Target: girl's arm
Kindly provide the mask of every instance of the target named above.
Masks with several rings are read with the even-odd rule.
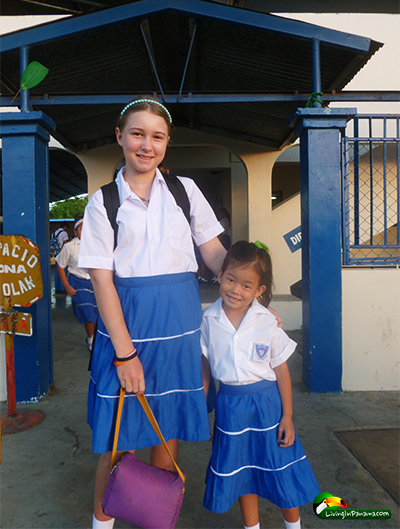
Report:
[[[119,298],[114,285],[112,271],[103,269],[91,269],[90,274],[99,312],[106,327],[115,350],[115,354],[119,358],[130,356],[134,349],[130,335],[126,326]],[[142,394],[145,389],[145,383],[142,365],[138,357],[135,358],[116,368],[118,377],[122,386],[128,392],[138,394]]]
[[[295,437],[295,432],[292,420],[293,411],[292,404],[292,388],[289,370],[286,361],[275,368],[273,368],[277,378],[277,382],[282,404],[282,416],[278,430],[278,436],[277,440],[280,447],[289,447],[294,443]]]
[[[206,243],[199,246],[199,250],[204,261],[207,267],[216,275],[217,275],[222,266],[222,264],[227,252],[220,242],[217,236]]]
[[[68,282],[65,271],[61,266],[57,264],[57,268],[60,279],[66,291],[67,295],[72,296],[76,295],[76,291],[73,287],[72,288]]]

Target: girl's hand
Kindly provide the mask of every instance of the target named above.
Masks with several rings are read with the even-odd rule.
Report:
[[[278,431],[278,436],[277,441],[280,447],[284,448],[293,445],[295,438],[295,432],[293,423],[291,417],[282,416],[279,426]]]
[[[277,321],[278,327],[281,328],[283,327],[283,322],[281,317],[277,311],[272,308],[273,307],[268,306],[268,310],[274,315]]]
[[[72,296],[76,295],[76,290],[68,284],[65,288],[67,295],[72,297]]]
[[[139,394],[143,394],[145,390],[145,384],[143,370],[142,365],[138,357],[133,358],[133,359],[118,367],[117,368],[117,373],[121,386],[129,393]]]

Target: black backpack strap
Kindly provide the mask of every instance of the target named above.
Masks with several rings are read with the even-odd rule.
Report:
[[[109,221],[114,231],[114,251],[117,245],[118,235],[118,225],[116,221],[117,213],[120,203],[119,195],[117,185],[115,181],[113,181],[108,184],[102,186],[101,188],[103,195],[104,206],[106,210]],[[177,204],[182,210],[190,226],[190,202],[185,188],[181,181],[174,175],[167,174],[163,175],[168,188],[174,197]]]
[[[174,175],[168,174],[163,174],[164,178],[167,185],[170,191],[174,197],[177,204],[182,210],[190,226],[191,217],[190,216],[190,202],[185,188],[181,181]]]
[[[114,231],[114,251],[117,246],[118,234],[118,225],[116,221],[117,214],[120,203],[119,195],[117,185],[115,181],[113,181],[108,184],[102,186],[101,189],[103,194],[104,206],[106,209],[108,218],[112,227]]]

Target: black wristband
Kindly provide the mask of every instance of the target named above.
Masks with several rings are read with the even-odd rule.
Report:
[[[135,348],[134,351],[129,355],[127,357],[119,358],[115,355],[115,358],[114,363],[117,367],[135,358],[138,354],[137,350]]]

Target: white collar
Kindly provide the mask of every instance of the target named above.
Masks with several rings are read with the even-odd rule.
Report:
[[[219,319],[222,315],[225,315],[225,312],[222,306],[222,299],[220,296],[217,301],[207,309],[207,316],[217,318]],[[247,312],[245,317],[251,316],[254,314],[271,314],[269,310],[259,303],[256,298],[254,298]]]
[[[125,171],[125,167],[122,167],[118,173],[116,179],[117,187],[118,187],[121,199],[121,203],[131,196],[133,192],[132,192],[129,185],[123,176]],[[166,184],[165,180],[162,174],[158,168],[156,168],[156,172],[152,187],[157,183],[162,182],[165,186]]]

